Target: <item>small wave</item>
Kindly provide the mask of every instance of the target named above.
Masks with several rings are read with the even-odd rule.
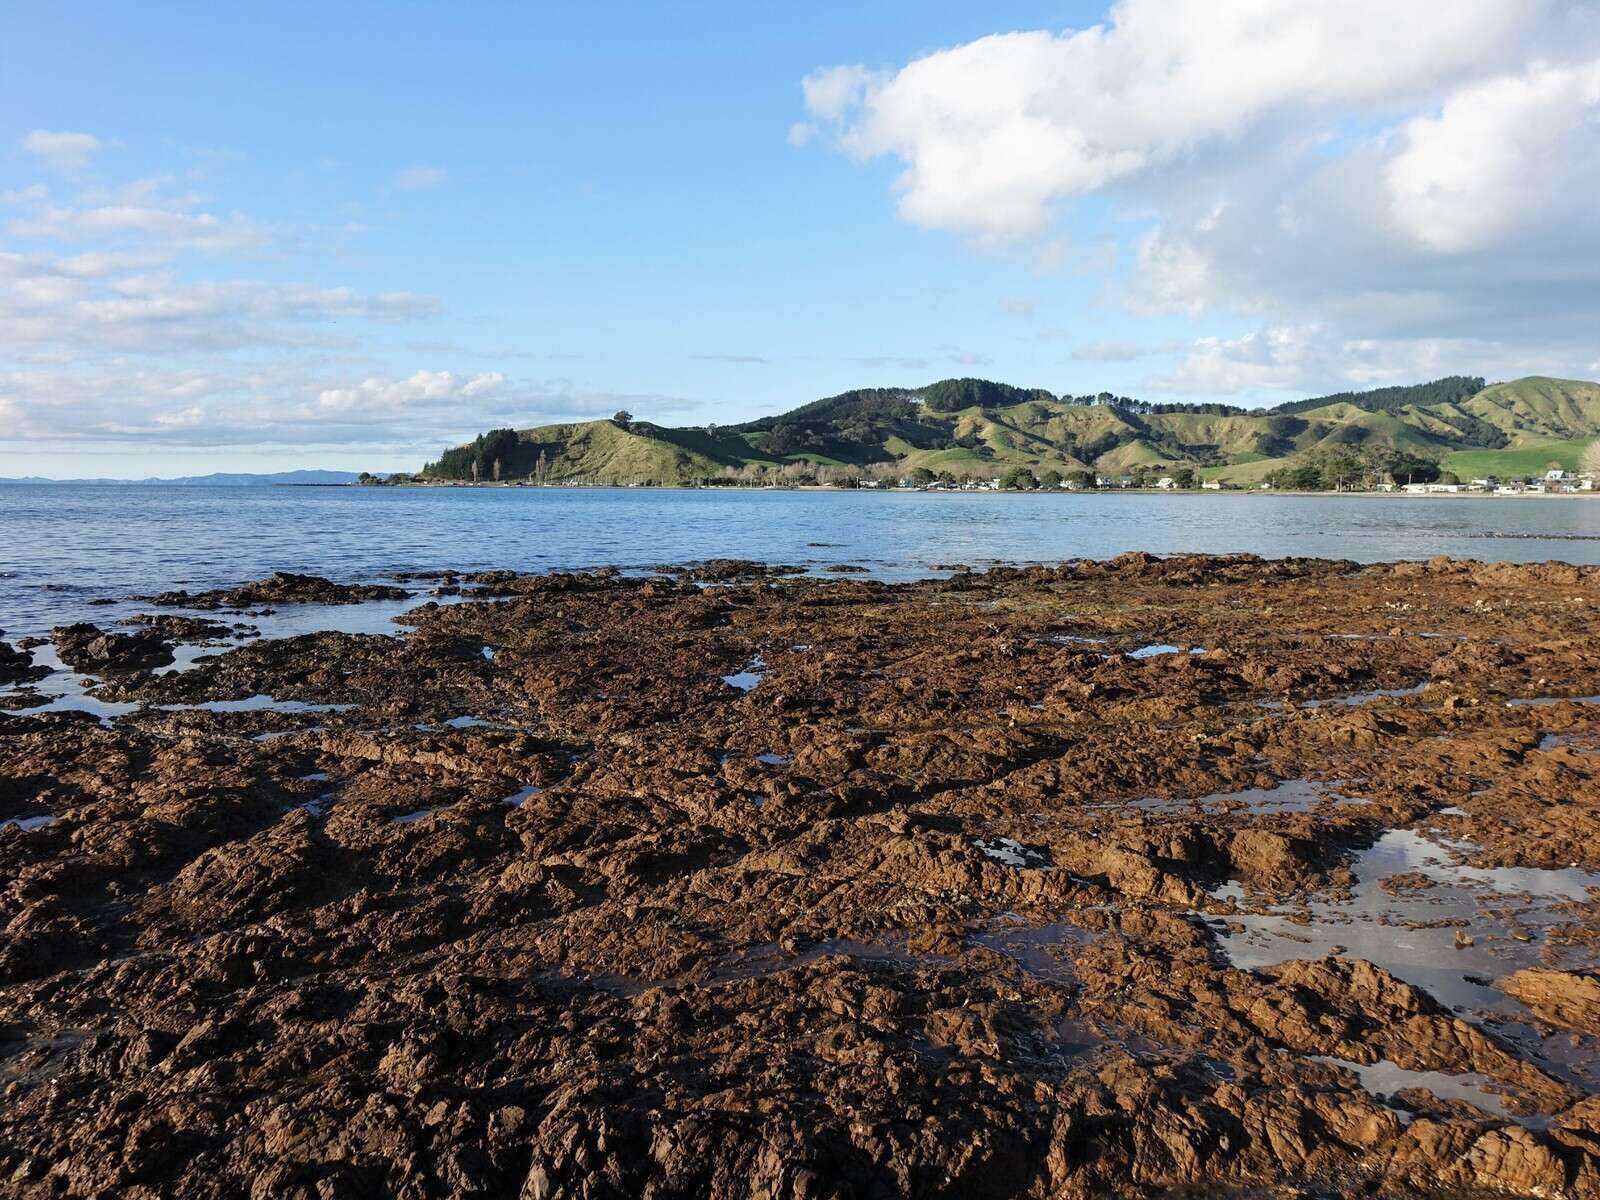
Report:
[[[1537,541],[1572,541],[1581,542],[1600,541],[1600,534],[1555,532],[1494,532],[1490,531],[1457,533],[1452,530],[1452,536],[1476,539],[1530,540]]]

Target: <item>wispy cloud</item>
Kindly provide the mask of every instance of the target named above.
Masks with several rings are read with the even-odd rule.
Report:
[[[1088,343],[1076,348],[1069,355],[1073,361],[1096,363],[1108,363],[1129,362],[1148,357],[1179,352],[1186,347],[1182,341],[1172,340],[1149,344],[1132,341],[1109,340]]]
[[[395,174],[392,182],[395,187],[404,191],[413,191],[429,189],[441,186],[449,180],[447,170],[439,167],[423,165],[413,165],[402,169]]]
[[[19,148],[26,153],[36,156],[55,169],[65,171],[77,170],[87,166],[106,146],[99,138],[88,132],[41,130],[28,131],[19,141]]]

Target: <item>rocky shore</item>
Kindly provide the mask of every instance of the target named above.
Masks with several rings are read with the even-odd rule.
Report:
[[[841,568],[825,577],[726,560],[652,573],[416,575],[376,587],[286,575],[218,592],[160,594],[126,627],[62,626],[53,637],[0,644],[0,1194],[33,1198],[675,1197],[1600,1196],[1600,568],[1130,556],[887,585]],[[411,597],[415,604],[377,633],[344,619],[321,631],[272,636],[273,613],[311,604],[331,614]]]

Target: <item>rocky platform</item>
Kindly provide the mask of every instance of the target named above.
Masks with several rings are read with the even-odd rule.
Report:
[[[729,562],[651,575],[451,576],[390,635],[331,632],[246,641],[212,619],[154,616],[146,627],[214,646],[172,670],[135,669],[85,679],[97,712],[14,709],[0,735],[0,1194],[31,1197],[893,1197],[1600,1195],[1600,704],[1600,571],[1443,562],[1393,565],[1134,556],[889,586],[853,575],[820,580]],[[288,576],[161,604],[204,609],[389,597]]]

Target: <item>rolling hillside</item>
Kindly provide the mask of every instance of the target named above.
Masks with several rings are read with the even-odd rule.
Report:
[[[1225,405],[1153,405],[1107,395],[1073,398],[981,380],[948,380],[917,389],[863,389],[816,401],[785,413],[727,427],[667,428],[626,419],[491,431],[427,464],[421,475],[436,480],[572,482],[669,486],[816,468],[842,477],[875,468],[991,479],[1014,467],[1120,475],[1142,468],[1195,467],[1204,477],[1253,484],[1286,466],[1331,459],[1439,464],[1463,474],[1536,474],[1550,460],[1573,466],[1587,441],[1600,435],[1600,384],[1535,377],[1485,387],[1482,380],[1454,377],[1411,388],[1392,388],[1293,402],[1272,410],[1248,410]]]

